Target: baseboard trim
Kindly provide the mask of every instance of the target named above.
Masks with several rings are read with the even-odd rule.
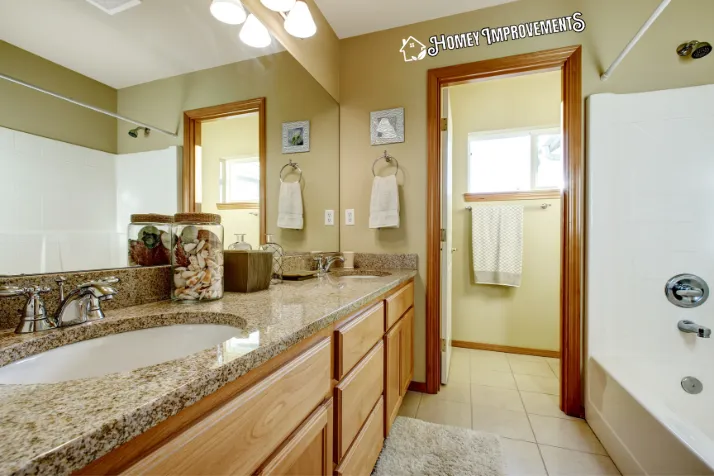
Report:
[[[424,382],[419,382],[412,381],[409,385],[408,390],[422,393],[429,393],[427,392],[426,383]]]
[[[534,349],[490,344],[476,343],[463,341],[451,340],[452,347],[499,352],[545,357],[554,358],[560,358],[560,352],[558,351]]]

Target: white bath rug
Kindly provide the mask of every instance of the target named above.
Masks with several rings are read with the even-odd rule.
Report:
[[[374,470],[372,476],[400,476],[404,475],[453,476],[504,476],[504,469],[501,442],[498,436],[473,430],[437,424],[400,416],[396,418]]]

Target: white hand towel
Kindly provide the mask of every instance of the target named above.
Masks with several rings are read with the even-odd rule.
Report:
[[[303,205],[302,200],[301,187],[299,182],[283,182],[280,187],[279,204],[278,227],[285,229],[303,229]]]
[[[400,209],[397,180],[395,175],[391,175],[384,177],[376,176],[374,178],[371,196],[369,228],[375,229],[380,228],[399,228],[400,222]]]
[[[522,271],[523,237],[523,206],[492,206],[474,205],[472,212],[473,261],[475,281],[479,284],[492,284],[516,287],[520,287]]]

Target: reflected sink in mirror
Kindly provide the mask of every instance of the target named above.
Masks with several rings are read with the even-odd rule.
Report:
[[[230,352],[233,359],[240,353],[246,354],[258,346],[257,339],[246,338],[245,332],[238,327],[216,324],[178,324],[167,326],[144,329],[109,335],[67,345],[17,361],[0,368],[0,384],[20,384],[55,383],[78,379],[99,377],[114,373],[125,372],[158,364],[185,357],[223,343],[227,341],[231,341]]]
[[[334,277],[346,279],[374,279],[374,278],[390,276],[391,273],[382,271],[370,270],[339,270],[332,273]]]

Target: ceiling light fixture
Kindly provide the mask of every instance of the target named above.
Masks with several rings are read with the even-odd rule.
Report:
[[[218,20],[224,23],[232,25],[239,25],[246,21],[247,16],[244,8],[240,0],[213,0],[210,7],[211,14]]]
[[[308,38],[314,35],[317,30],[316,26],[307,4],[304,1],[298,0],[288,14],[283,26],[289,34],[299,38]]]
[[[265,26],[253,14],[249,14],[246,21],[239,34],[239,38],[247,45],[257,48],[263,48],[269,46],[271,43],[271,35]]]
[[[273,11],[278,12],[287,12],[291,10],[295,6],[296,0],[261,0],[261,3],[267,8]]]

